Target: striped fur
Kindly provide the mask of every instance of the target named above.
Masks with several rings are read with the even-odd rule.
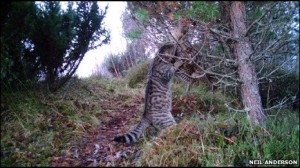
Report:
[[[140,121],[134,129],[130,131],[125,135],[114,138],[114,141],[128,143],[136,142],[148,126],[152,125],[160,130],[170,126],[176,124],[176,122],[171,114],[172,104],[171,86],[173,77],[177,67],[172,64],[172,57],[168,57],[168,55],[173,55],[175,51],[174,50],[174,45],[170,44],[167,44],[160,48],[157,56],[153,60],[148,71],[147,83],[145,93],[145,101],[144,112],[142,116]]]
[[[188,82],[188,83],[191,82],[193,78],[189,75],[187,74],[182,70],[179,70],[175,72],[175,76],[181,80],[181,81]]]

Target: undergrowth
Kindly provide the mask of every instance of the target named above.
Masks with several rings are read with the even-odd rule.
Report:
[[[234,116],[230,114],[220,114],[214,117],[208,115],[204,118],[200,118],[195,116],[184,120],[177,125],[163,131],[163,136],[157,139],[143,142],[142,149],[143,154],[137,163],[137,166],[169,166],[173,167],[182,166],[194,167],[199,166],[249,166],[249,160],[295,160],[299,159],[299,129],[298,113],[288,111],[284,111],[282,115],[270,116],[267,120],[267,129],[251,126],[244,114],[238,114]]]
[[[285,109],[274,110],[268,114],[266,129],[254,126],[249,123],[244,113],[238,113],[230,112],[225,108],[224,104],[240,108],[239,102],[236,98],[226,96],[219,91],[213,92],[209,91],[204,84],[191,85],[188,97],[185,96],[186,85],[182,82],[173,82],[173,115],[181,118],[176,126],[164,130],[162,136],[154,140],[145,138],[136,145],[141,149],[142,154],[133,166],[247,166],[249,160],[259,159],[264,160],[297,160],[299,156],[299,114]],[[118,117],[113,113],[117,110],[135,105],[142,111],[143,107],[144,87],[144,82],[136,82],[133,89],[128,82],[129,77],[119,80],[100,77],[93,77],[84,79],[74,79],[68,82],[66,86],[57,92],[52,94],[42,91],[33,89],[33,87],[24,90],[14,90],[6,89],[1,95],[1,166],[49,166],[54,156],[61,156],[81,138],[107,122],[111,121],[112,117]],[[120,166],[131,165],[129,161],[124,159]],[[127,124],[128,128],[133,125]]]
[[[73,79],[69,81],[65,87],[54,93],[49,93],[31,88],[20,91],[12,90],[7,89],[5,92],[1,93],[1,166],[49,166],[54,156],[62,155],[78,139],[94,130],[100,125],[110,120],[108,114],[113,115],[114,110],[118,105],[109,100],[119,99],[124,100],[124,104],[132,104],[132,100],[131,95],[136,95],[134,99],[141,97],[142,93],[140,90],[121,87],[126,85],[124,81],[120,80],[112,80],[94,77],[85,79]]]
[[[141,63],[140,63],[133,67],[128,70],[128,72],[126,76],[126,80],[128,84],[129,87],[133,88],[141,85],[143,86],[146,80],[147,72],[148,74],[148,69],[150,65],[150,61],[145,61]]]

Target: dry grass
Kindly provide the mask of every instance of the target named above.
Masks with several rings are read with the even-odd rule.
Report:
[[[268,118],[268,130],[251,126],[243,115],[237,116],[231,119],[227,118],[231,115],[220,115],[213,118],[208,116],[204,119],[195,118],[185,119],[177,125],[164,131],[163,135],[155,140],[145,141],[142,148],[143,154],[136,166],[182,167],[181,166],[195,167],[202,166],[247,166],[248,160],[259,159],[263,160],[272,159],[278,159],[297,160],[299,157],[299,140],[296,138],[299,137],[299,122],[293,118],[299,115],[294,113],[284,116],[290,118],[290,122]],[[276,125],[280,123],[282,125]]]
[[[299,158],[299,113],[281,109],[272,113],[267,119],[267,130],[251,126],[243,113],[236,114],[227,111],[223,106],[225,102],[229,102],[233,99],[227,97],[218,92],[213,94],[205,89],[205,87],[193,86],[190,91],[190,97],[184,97],[185,85],[174,83],[173,88],[173,114],[184,112],[184,118],[178,125],[163,131],[162,136],[154,140],[147,138],[135,145],[141,148],[142,156],[136,161],[134,166],[245,166],[247,159],[291,159],[295,160]],[[1,166],[49,166],[54,156],[59,156],[72,147],[74,141],[78,140],[104,124],[111,122],[113,117],[120,118],[115,112],[124,108],[142,111],[144,87],[130,88],[125,80],[112,80],[96,77],[82,80],[72,80],[61,90],[54,94],[46,94],[34,90],[18,91],[9,91],[1,94]],[[127,158],[120,162],[109,164],[124,166],[133,164]],[[130,127],[136,118],[135,117],[124,126]]]

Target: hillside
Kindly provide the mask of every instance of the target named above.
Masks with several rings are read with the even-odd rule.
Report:
[[[189,97],[185,97],[185,84],[175,81],[173,85],[173,114],[180,124],[164,131],[163,136],[154,139],[155,130],[151,128],[147,130],[145,137],[135,144],[122,144],[111,141],[117,135],[123,134],[138,122],[144,106],[144,82],[138,82],[134,88],[129,87],[126,79],[119,80],[100,77],[93,77],[84,79],[73,79],[63,88],[54,94],[48,94],[42,90],[28,88],[27,91],[11,91],[1,94],[1,166],[118,166],[222,166],[245,165],[245,161],[253,159],[280,159],[297,160],[299,156],[299,114],[286,109],[273,110],[269,113],[267,130],[260,128],[254,128],[246,119],[245,113],[229,111],[223,104],[230,101],[235,107],[239,107],[239,101],[235,98],[226,97],[219,91],[213,93],[207,90],[205,86],[200,83],[191,86]]]

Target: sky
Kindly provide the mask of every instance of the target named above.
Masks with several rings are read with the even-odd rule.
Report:
[[[76,73],[80,79],[81,78],[89,77],[96,68],[97,63],[99,66],[103,61],[106,56],[111,53],[113,54],[117,54],[122,52],[125,51],[126,47],[126,41],[123,34],[123,31],[121,19],[122,14],[125,10],[127,3],[124,1],[111,2],[107,2],[101,1],[102,2],[98,2],[98,4],[99,8],[104,9],[107,4],[109,5],[108,8],[106,16],[103,21],[104,21],[104,27],[109,30],[110,30],[111,34],[111,40],[110,44],[104,45],[101,46],[96,49],[88,51],[85,55],[76,72]]]

